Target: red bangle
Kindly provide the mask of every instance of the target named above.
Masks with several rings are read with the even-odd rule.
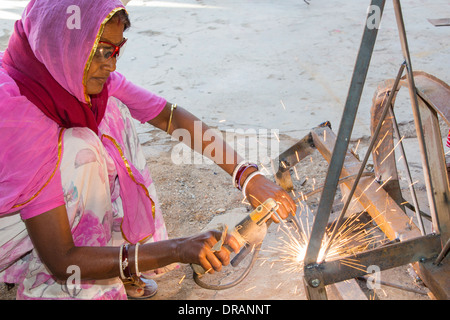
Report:
[[[122,269],[125,276],[128,279],[132,277],[131,272],[129,267],[128,252],[129,246],[130,245],[126,244],[122,247]]]
[[[257,169],[258,171],[258,166],[255,164],[251,163],[247,163],[239,168],[236,174],[235,179],[235,183],[236,187],[240,190],[242,190],[241,183],[241,178],[244,172],[249,168],[253,167]]]

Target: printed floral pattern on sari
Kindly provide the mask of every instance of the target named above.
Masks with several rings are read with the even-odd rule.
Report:
[[[63,140],[64,148],[61,164],[62,182],[67,212],[75,245],[80,246],[117,246],[124,242],[120,227],[123,216],[122,202],[119,193],[120,185],[114,163],[97,135],[87,128],[72,128],[65,131]],[[0,230],[0,253],[17,251],[15,263],[4,266],[4,271],[0,261],[0,281],[19,283],[17,299],[127,299],[126,293],[121,280],[117,278],[93,281],[82,281],[78,287],[74,287],[67,283],[56,280],[39,258],[27,235],[25,226],[18,213],[9,217],[1,217],[1,226],[12,225]],[[131,117],[127,107],[115,98],[110,98],[105,116],[99,127],[99,135],[107,133],[119,142],[128,159],[143,176],[149,193],[155,203],[155,233],[147,242],[161,241],[168,238],[164,222],[155,189]]]

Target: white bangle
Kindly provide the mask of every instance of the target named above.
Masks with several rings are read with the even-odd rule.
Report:
[[[139,272],[138,263],[138,248],[140,244],[138,241],[135,246],[135,275],[136,273],[137,277],[140,277],[141,273]]]
[[[120,275],[121,279],[125,279],[124,272],[123,273],[122,258],[122,253],[124,245],[123,243],[120,247],[119,252],[119,265]]]
[[[247,161],[243,161],[239,163],[235,168],[233,172],[232,179],[234,187],[238,188],[237,187],[236,182],[235,183],[237,172],[239,171],[240,167],[242,167],[246,162],[247,164]]]
[[[263,175],[260,171],[256,171],[252,173],[247,177],[247,178],[244,183],[242,188],[242,192],[244,196],[245,198],[246,196],[246,194],[245,193],[247,185],[251,179],[257,175]]]

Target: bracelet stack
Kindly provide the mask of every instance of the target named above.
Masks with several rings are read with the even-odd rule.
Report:
[[[120,276],[122,280],[130,280],[132,277],[132,273],[131,273],[129,260],[128,258],[129,244],[122,244],[119,251]],[[139,272],[138,263],[138,248],[140,244],[138,242],[135,246],[135,251],[134,255],[135,261],[134,260],[136,275],[139,277],[141,273]]]
[[[257,165],[249,162],[243,161],[236,166],[233,172],[233,183],[236,188],[242,191],[244,197],[246,196],[245,191],[247,186],[249,182],[254,176],[258,175],[262,175]],[[245,171],[249,169],[250,168],[256,168],[257,170],[249,175],[245,180],[246,181],[241,181],[243,175]],[[240,183],[242,182],[243,184]]]

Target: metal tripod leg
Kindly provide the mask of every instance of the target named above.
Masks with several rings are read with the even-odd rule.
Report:
[[[396,17],[399,34],[402,50],[407,66],[407,75],[408,85],[412,107],[413,114],[420,150],[424,176],[431,213],[435,225],[433,226],[436,232],[438,230],[437,221],[437,216],[435,199],[433,193],[433,188],[431,178],[430,166],[427,155],[423,129],[418,100],[411,61],[402,12],[401,6],[399,0],[393,0],[394,9]]]
[[[411,174],[408,163],[406,158],[406,154],[404,148],[403,143],[401,140],[400,134],[396,118],[392,106],[390,106],[390,113],[392,117],[394,132],[400,144],[400,149],[402,157],[402,161],[405,167],[407,175],[406,176],[408,180],[410,192],[414,206],[414,210],[416,215],[416,219],[418,220],[419,228],[423,237],[426,234],[424,226],[422,217],[420,213],[420,210],[415,190],[412,179]]]
[[[340,124],[337,140],[330,163],[324,187],[316,216],[314,221],[308,246],[305,257],[305,285],[308,296],[316,299],[321,298],[326,299],[326,292],[319,275],[307,273],[313,269],[307,266],[316,262],[325,232],[335,195],[339,179],[352,131],[370,63],[378,32],[378,28],[369,28],[366,23],[352,78],[342,118]],[[380,19],[385,5],[385,0],[372,0],[370,5],[380,8]],[[368,14],[366,22],[371,18]]]

